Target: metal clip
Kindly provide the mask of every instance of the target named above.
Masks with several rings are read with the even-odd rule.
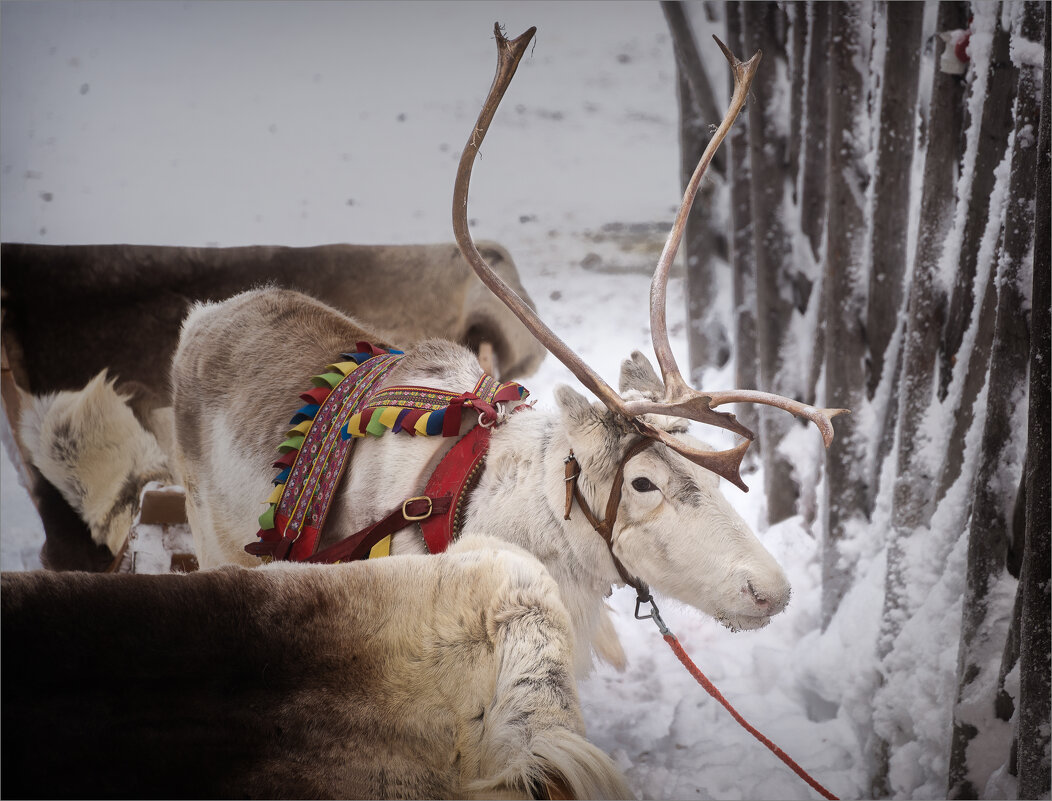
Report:
[[[403,516],[406,521],[417,521],[426,519],[431,516],[433,509],[433,503],[430,497],[426,496],[417,496],[406,500],[403,504],[402,511]],[[408,505],[414,501],[423,500],[428,501],[428,507],[426,513],[419,515],[410,515],[407,509]]]
[[[568,455],[564,460],[564,465],[568,465],[575,464],[577,461],[573,450],[571,449]],[[577,471],[575,470],[572,475],[568,475],[564,480],[568,481],[576,479],[577,475]],[[568,470],[565,472],[569,473],[572,471]]]
[[[651,594],[640,589],[637,592],[637,596],[634,617],[640,620],[653,619],[663,637],[672,634],[660,615],[659,610]],[[644,603],[649,603],[651,607],[651,613],[646,615],[640,615],[640,606]]]

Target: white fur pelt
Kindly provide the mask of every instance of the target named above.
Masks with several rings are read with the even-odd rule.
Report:
[[[255,563],[243,547],[256,539],[261,503],[272,491],[274,447],[284,439],[293,403],[315,373],[358,340],[387,345],[356,321],[307,296],[278,288],[246,292],[219,303],[197,305],[186,319],[173,365],[172,380],[176,435],[175,459],[201,566]],[[604,599],[621,580],[606,545],[578,509],[564,520],[564,461],[572,448],[583,470],[578,486],[593,510],[602,515],[620,458],[639,435],[627,420],[564,385],[555,392],[556,410],[521,411],[493,430],[485,471],[471,495],[462,533],[493,536],[535,555],[555,579],[575,632],[577,671],[588,672],[595,654],[623,664],[623,656],[608,620]],[[706,612],[733,629],[759,628],[785,607],[791,592],[783,571],[719,491],[719,478],[656,442],[628,462],[612,548],[629,571],[662,592]],[[453,438],[388,435],[356,441],[345,479],[328,515],[319,548],[368,526],[422,491],[436,464],[453,443]],[[414,385],[465,391],[474,386],[481,373],[476,357],[466,348],[441,339],[416,343],[383,381],[385,386]],[[652,397],[663,392],[660,378],[638,352],[623,365],[620,392],[627,397]],[[392,553],[422,553],[425,548],[417,525],[394,535]],[[684,420],[649,415],[647,421],[686,438]],[[465,415],[460,434],[477,424],[472,415]]]
[[[171,474],[166,456],[154,436],[141,425],[127,402],[128,398],[118,393],[104,369],[82,391],[65,391],[27,398],[19,421],[20,435],[34,464],[89,526],[93,540],[116,554],[123,544],[138,510],[142,488],[150,481],[171,482]]]

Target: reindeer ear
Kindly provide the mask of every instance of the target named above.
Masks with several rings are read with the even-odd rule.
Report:
[[[622,363],[621,368],[619,386],[619,392],[624,393],[630,390],[636,390],[645,394],[653,393],[660,397],[663,393],[664,387],[661,380],[650,362],[639,350],[632,352],[631,357]]]
[[[601,416],[587,398],[566,385],[560,384],[555,387],[555,397],[560,409],[565,426],[570,431],[575,431],[600,421]]]

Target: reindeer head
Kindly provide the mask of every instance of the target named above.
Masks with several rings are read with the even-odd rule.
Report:
[[[685,459],[661,443],[641,438],[632,421],[566,386],[558,386],[555,393],[562,417],[563,427],[580,467],[581,515],[589,509],[602,509],[613,481],[621,480],[616,512],[607,507],[611,551],[629,577],[642,576],[662,592],[703,611],[733,630],[760,628],[787,605],[791,588],[781,568],[721,493],[717,475]],[[664,396],[664,387],[649,361],[638,351],[622,364],[619,392],[625,400],[651,400]],[[645,422],[697,450],[711,453],[711,447],[687,435],[688,420],[657,414],[645,416]],[[625,455],[644,442],[636,454],[624,462]]]
[[[661,380],[642,356],[634,356],[623,371],[630,379],[621,383],[625,395],[618,394],[555,334],[488,266],[472,241],[467,222],[467,197],[473,163],[497,108],[536,29],[531,28],[515,40],[507,40],[496,25],[495,32],[498,54],[497,72],[477,122],[461,156],[453,198],[453,228],[460,250],[484,283],[514,312],[535,337],[601,400],[606,409],[598,409],[571,390],[562,387],[557,394],[572,437],[589,429],[587,415],[596,415],[592,431],[624,432],[612,437],[592,436],[587,455],[597,473],[603,473],[610,448],[620,448],[620,470],[605,477],[612,485],[607,520],[620,510],[629,520],[597,529],[638,574],[653,576],[662,589],[739,627],[754,627],[785,605],[789,590],[781,571],[750,533],[746,538],[764,553],[747,560],[762,566],[740,582],[723,580],[724,593],[697,594],[697,576],[665,575],[673,565],[698,564],[687,554],[660,554],[670,532],[683,527],[683,517],[669,517],[674,499],[691,497],[704,506],[692,488],[713,487],[718,474],[748,492],[740,473],[741,460],[754,434],[731,414],[715,411],[720,405],[741,402],[776,406],[816,423],[828,448],[833,438],[832,417],[847,410],[817,408],[785,397],[753,390],[702,392],[686,384],[672,355],[666,328],[665,310],[668,273],[679,246],[693,200],[709,162],[743,106],[761,57],[760,51],[743,64],[717,39],[734,75],[735,88],[725,117],[709,142],[690,181],[653,277],[650,295],[651,329]],[[744,438],[737,447],[717,452],[683,435],[686,423],[668,424],[669,418],[683,418],[729,430]],[[729,522],[726,531],[749,531],[725,501],[711,512]],[[720,606],[720,598],[737,593],[753,597],[745,606],[731,604],[738,612]],[[704,563],[706,548],[695,539],[680,536],[677,540],[694,542],[695,556]],[[628,443],[642,439],[656,443],[651,447],[637,447]],[[631,536],[633,527],[647,529],[647,536]],[[732,554],[736,543],[724,543]],[[678,493],[680,485],[688,487],[686,494]],[[677,580],[687,589],[677,592]],[[671,451],[685,458],[674,460]]]

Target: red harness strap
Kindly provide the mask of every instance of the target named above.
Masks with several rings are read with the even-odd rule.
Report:
[[[478,424],[457,442],[443,458],[425,487],[425,495],[408,499],[380,520],[303,560],[314,563],[335,563],[367,558],[371,548],[384,538],[416,522],[420,522],[427,547],[431,553],[441,553],[452,543],[459,528],[468,492],[476,482],[489,446],[490,429]]]
[[[421,522],[424,539],[431,554],[444,552],[459,533],[466,504],[466,497],[477,482],[490,444],[490,428],[479,424],[461,438],[440,462],[425,488],[425,496],[449,498],[453,501],[448,514],[430,516]]]
[[[247,552],[268,560],[331,562],[369,558],[372,546],[411,523],[421,522],[427,546],[434,554],[445,550],[458,529],[465,496],[476,480],[489,443],[488,427],[497,424],[503,414],[498,405],[522,400],[529,392],[516,382],[503,382],[483,373],[470,391],[461,393],[426,387],[396,385],[380,388],[391,369],[403,356],[402,351],[388,351],[361,341],[355,353],[340,354],[347,360],[328,365],[329,372],[313,378],[316,388],[300,396],[308,403],[294,414],[286,438],[278,448],[285,453],[273,466],[282,470],[273,481],[275,488],[266,502],[270,508],[259,517],[259,541],[244,546]],[[465,407],[478,412],[480,425],[449,451],[429,483],[425,495],[409,499],[380,520],[316,554],[321,532],[349,459],[352,442],[365,435],[380,436],[388,429],[396,434],[455,437],[459,433]]]

